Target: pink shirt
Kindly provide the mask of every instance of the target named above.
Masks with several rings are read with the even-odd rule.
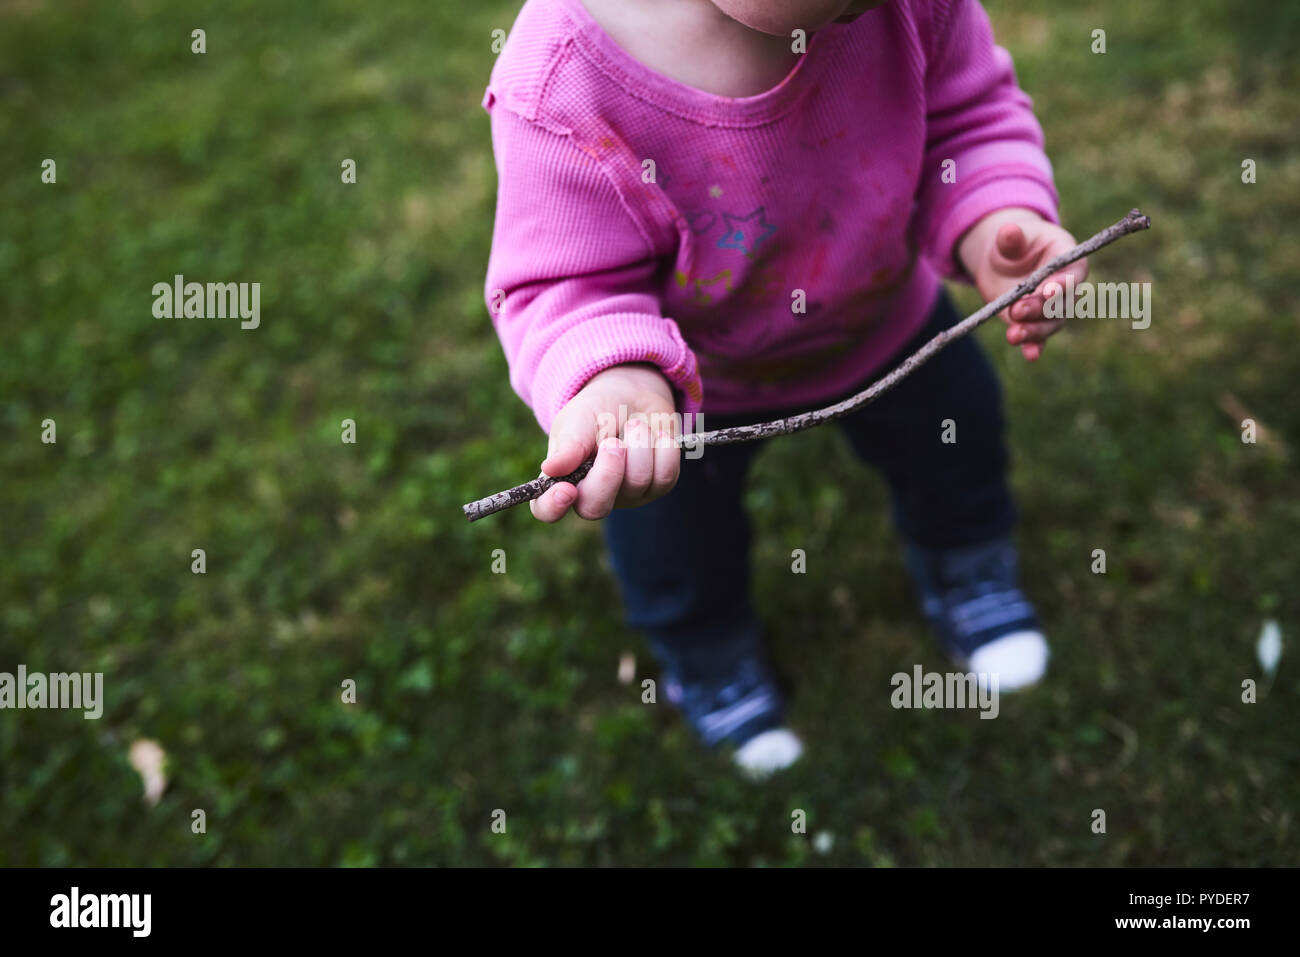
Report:
[[[940,275],[964,279],[953,248],[965,229],[999,207],[1027,206],[1055,223],[1057,199],[1030,98],[1017,87],[1010,55],[995,44],[987,16],[975,0],[899,0],[809,36],[807,50],[781,84],[757,96],[733,98],[706,93],[664,77],[633,59],[598,26],[578,0],[527,0],[492,71],[483,106],[489,111],[500,186],[485,294],[510,367],[511,384],[547,431],[558,410],[597,372],[619,363],[654,362],[675,387],[680,411],[724,414],[794,405],[811,407],[869,378],[923,323],[937,295]]]

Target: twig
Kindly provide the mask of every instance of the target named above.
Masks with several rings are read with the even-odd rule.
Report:
[[[1133,760],[1139,749],[1139,736],[1133,728],[1116,718],[1108,714],[1103,714],[1099,722],[1118,736],[1122,743],[1122,750],[1120,756],[1112,767],[1108,769],[1107,774],[1116,774],[1125,769]]]
[[[866,389],[842,401],[823,408],[768,422],[738,426],[701,433],[676,436],[676,444],[694,449],[701,446],[730,444],[795,433],[848,415],[882,395],[953,341],[968,334],[984,322],[1031,292],[1058,270],[1108,245],[1121,237],[1150,227],[1150,218],[1133,209],[1122,219],[1047,263],[1015,287],[952,327],[937,334],[893,370]],[[577,483],[588,474],[595,461],[594,457],[584,462],[570,474],[562,477],[541,476],[529,482],[464,505],[463,512],[471,522],[538,497],[558,482]]]

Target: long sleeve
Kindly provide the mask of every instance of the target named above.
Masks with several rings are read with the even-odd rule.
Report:
[[[954,251],[958,239],[981,218],[995,210],[1011,206],[1029,207],[1052,222],[1058,222],[1056,191],[1053,184],[1051,164],[1043,150],[1043,133],[1031,109],[1031,100],[1017,85],[1011,58],[1005,49],[995,44],[989,18],[976,0],[954,0],[933,5],[936,22],[926,74],[927,120],[926,154],[918,200],[917,222],[920,247],[944,276],[965,278]]]
[[[663,316],[653,281],[662,267],[648,237],[624,203],[601,165],[564,135],[527,120],[488,96],[484,99],[492,118],[492,135],[499,180],[495,227],[485,289],[489,310],[509,364],[511,384],[547,432],[556,414],[595,373],[622,363],[643,362],[656,364],[676,390],[680,412],[698,412],[703,395],[695,357],[672,320]]]

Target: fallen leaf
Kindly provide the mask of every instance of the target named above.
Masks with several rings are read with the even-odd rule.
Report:
[[[630,684],[633,680],[635,676],[636,664],[636,660],[634,655],[630,653],[624,653],[620,658],[617,675],[619,683],[625,685]]]
[[[144,800],[151,806],[157,805],[167,784],[165,769],[166,754],[162,747],[155,741],[148,739],[138,739],[131,744],[128,757],[130,765],[141,775],[144,788]]]
[[[1265,673],[1271,677],[1276,671],[1282,652],[1282,641],[1280,627],[1276,621],[1270,619],[1264,622],[1256,646],[1257,659]]]
[[[1232,393],[1224,392],[1219,396],[1218,403],[1221,410],[1232,419],[1235,425],[1240,429],[1245,420],[1252,419],[1255,423],[1255,442],[1261,447],[1269,450],[1285,461],[1289,456],[1289,448],[1279,434],[1259,421],[1258,417],[1251,414],[1239,398]]]

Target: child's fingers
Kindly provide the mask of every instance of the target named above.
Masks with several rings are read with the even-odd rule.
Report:
[[[1063,297],[1071,286],[1076,287],[1087,279],[1088,269],[1087,261],[1084,259],[1070,265],[1044,280],[1034,292],[1021,301],[1022,303],[1035,300],[1041,305],[1049,299]],[[1066,285],[1068,279],[1071,285]]]
[[[681,453],[674,440],[674,433],[664,432],[659,435],[655,443],[654,456],[654,476],[648,496],[656,498],[667,493],[675,486],[680,471]]]
[[[1019,345],[1037,342],[1041,343],[1064,327],[1065,320],[1026,320],[1013,323],[1007,330],[1007,341],[1014,345]]]
[[[596,442],[595,425],[588,413],[581,409],[565,407],[552,424],[546,459],[541,464],[541,474],[560,478],[571,473],[588,458]],[[529,504],[534,516],[543,522],[552,523],[562,518],[577,499],[577,488],[571,483],[557,483]]]
[[[1009,309],[1010,318],[1013,323],[1037,321],[1042,318],[1045,305],[1045,298],[1037,293],[1033,293],[1012,305]],[[1050,285],[1047,292],[1051,291]]]
[[[1064,319],[1050,319],[1045,317],[1046,301],[1053,296],[1063,294],[1063,273],[1049,278],[1036,292],[1016,303],[1010,309],[1010,322],[1006,331],[1006,338],[1009,343],[1020,347],[1026,361],[1036,361],[1041,355],[1047,339],[1064,327]]]
[[[633,415],[623,429],[623,482],[614,501],[614,508],[639,505],[644,494],[650,490],[650,483],[654,478],[654,447],[650,445],[650,426],[642,415]]]
[[[1008,222],[1001,225],[996,233],[995,242],[996,254],[1006,266],[1013,267],[1018,264],[1029,255],[1030,245],[1023,229],[1018,223]]]
[[[553,437],[551,449],[539,468],[543,474],[554,477],[563,477],[574,471],[589,455],[584,441],[572,436]]]
[[[620,504],[636,504],[650,488],[654,475],[655,451],[651,443],[648,424],[642,416],[633,416],[627,423],[625,429],[625,440],[626,454],[622,487],[617,497]]]
[[[590,457],[597,445],[597,426],[589,411],[575,405],[563,408],[553,421],[548,442],[548,454],[541,464],[541,473],[554,477],[561,477],[569,474]]]
[[[581,517],[588,520],[596,520],[606,517],[613,507],[624,478],[626,451],[617,436],[612,436],[602,441],[591,470],[578,486],[574,510]]]
[[[1063,327],[1065,319],[1048,317],[1048,302],[1053,300],[1053,305],[1059,309],[1064,308],[1059,298],[1064,296],[1071,287],[1066,282],[1068,276],[1076,286],[1087,274],[1087,265],[1085,260],[1070,266],[1048,278],[1034,292],[1012,305],[1008,310],[1010,323],[1007,333],[1008,342],[1018,345],[1044,341]],[[1061,312],[1055,312],[1053,316],[1059,316]]]
[[[1044,285],[1053,282],[1064,284],[1067,276],[1071,277],[1073,282],[1076,286],[1087,279],[1088,271],[1088,262],[1086,257],[1065,267],[1060,271],[1045,281]]]
[[[1018,223],[1008,222],[1002,224],[995,235],[991,260],[995,273],[1008,277],[1007,288],[1014,284],[1014,276],[1031,270],[1030,256],[1031,245],[1025,231]],[[1004,320],[1014,319],[1014,305],[1008,309],[1004,309],[1000,314]]]
[[[575,486],[570,483],[557,483],[536,499],[529,502],[533,516],[546,523],[554,523],[564,516],[577,497]]]

